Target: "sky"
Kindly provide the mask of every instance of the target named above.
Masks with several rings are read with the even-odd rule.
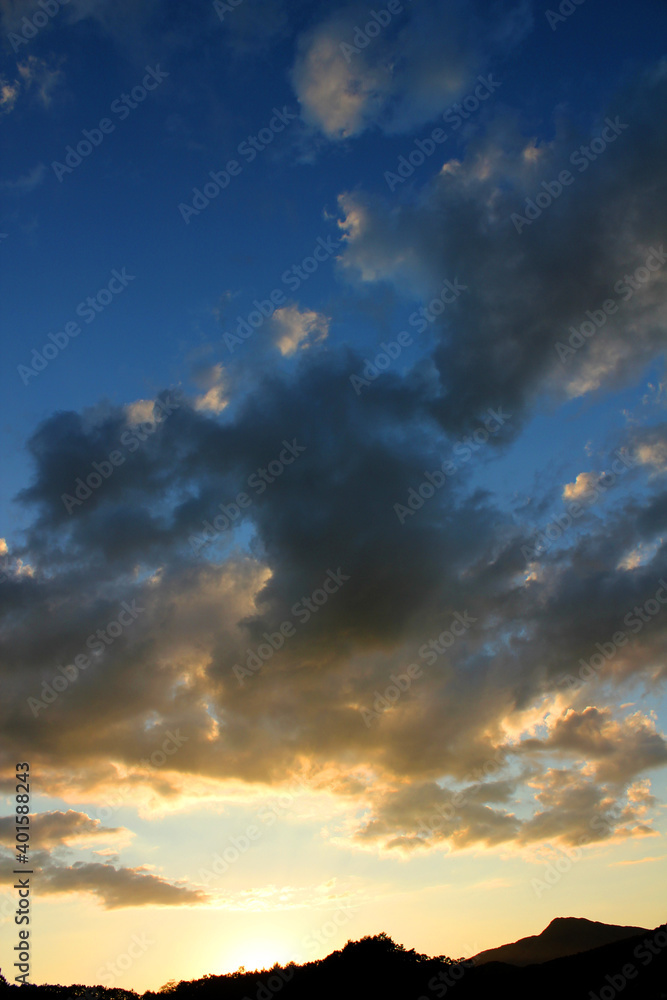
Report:
[[[530,0],[382,0],[375,6],[307,0],[68,0],[0,0],[0,319],[3,346],[0,570],[2,972],[11,980],[15,942],[15,765],[30,765],[31,981],[158,989],[164,982],[322,957],[351,939],[383,931],[418,952],[465,956],[541,930],[557,915],[652,927],[664,921],[667,583],[667,385],[665,381],[667,10],[660,0],[613,6],[594,0],[545,7]]]

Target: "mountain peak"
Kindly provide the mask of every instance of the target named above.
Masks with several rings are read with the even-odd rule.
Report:
[[[494,961],[519,966],[537,964],[554,959],[580,953],[600,946],[613,943],[645,932],[646,928],[630,926],[611,925],[581,917],[555,917],[539,935],[533,935],[505,945],[479,953],[474,958],[475,965],[479,965]]]

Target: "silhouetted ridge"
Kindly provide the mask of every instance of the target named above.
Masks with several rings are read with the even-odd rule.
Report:
[[[482,952],[474,957],[475,966],[491,962],[500,962],[517,966],[524,966],[576,954],[619,941],[648,931],[644,928],[629,926],[611,925],[583,918],[567,917],[558,917],[553,919],[541,934],[522,938],[515,942]]]

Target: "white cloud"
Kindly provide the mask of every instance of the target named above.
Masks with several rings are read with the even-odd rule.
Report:
[[[148,400],[142,399],[127,405],[125,409],[128,424],[135,426],[145,422],[150,422],[153,420],[154,404],[154,400]]]
[[[195,378],[198,383],[205,391],[194,399],[195,410],[219,413],[227,407],[229,400],[223,366],[219,363],[200,371]]]
[[[640,445],[636,450],[635,457],[640,464],[651,467],[655,474],[664,473],[667,469],[667,441],[663,440],[658,440],[653,442]]]
[[[594,491],[599,479],[599,474],[592,472],[585,472],[578,474],[574,482],[566,484],[563,490],[563,499],[569,501],[579,501],[587,497]]]
[[[366,5],[352,4],[336,13],[301,37],[292,77],[305,119],[335,140],[360,134],[375,123],[387,133],[401,133],[410,131],[431,120],[464,94],[484,65],[489,53],[512,46],[524,37],[533,22],[529,5],[522,0],[508,10],[499,9],[494,23],[478,21],[472,4],[451,0],[445,9],[437,0],[425,0],[396,14],[376,35],[365,31],[366,24],[378,26]]]
[[[277,328],[278,336],[276,345],[283,356],[293,355],[299,348],[304,349],[327,338],[329,327],[329,319],[321,313],[306,309],[301,312],[297,306],[293,305],[276,310],[273,317],[274,324]]]

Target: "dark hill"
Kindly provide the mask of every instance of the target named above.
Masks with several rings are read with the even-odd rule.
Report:
[[[519,968],[499,963],[488,963],[472,971],[487,976],[487,988],[494,988],[503,970],[511,970],[513,975],[507,979],[513,1000],[610,1000],[621,995],[623,1000],[667,1000],[667,924],[638,935],[585,952],[539,964]],[[475,991],[460,996],[457,1000],[473,1000]],[[478,987],[482,986],[482,979],[475,981]]]
[[[541,934],[523,938],[513,943],[500,946],[480,953],[472,958],[476,966],[491,962],[501,962],[512,965],[521,966],[543,962],[576,954],[619,941],[643,933],[648,933],[647,929],[639,927],[611,925],[581,918],[555,918]]]

